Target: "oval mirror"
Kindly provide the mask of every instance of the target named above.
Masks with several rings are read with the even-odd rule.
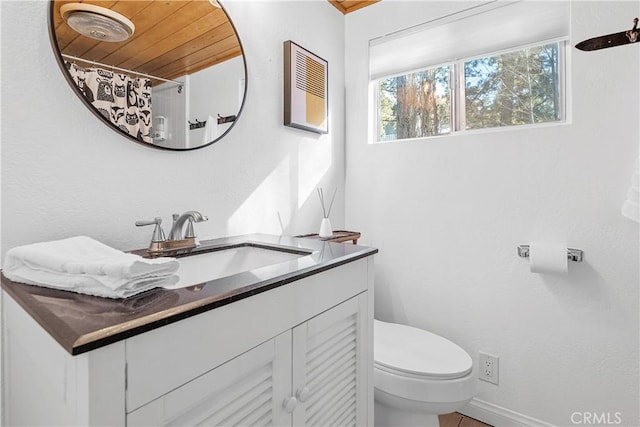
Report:
[[[235,124],[242,110],[246,94],[246,65],[240,40],[226,12],[217,0],[168,1],[159,0],[50,0],[49,24],[51,40],[58,62],[67,80],[77,95],[96,116],[119,133],[132,140],[152,147],[176,150],[191,150],[209,145],[223,138]]]

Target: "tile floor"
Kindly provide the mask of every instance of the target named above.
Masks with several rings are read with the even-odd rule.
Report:
[[[493,427],[489,425],[476,420],[458,413],[450,413],[452,414],[440,415],[439,417],[440,427]]]

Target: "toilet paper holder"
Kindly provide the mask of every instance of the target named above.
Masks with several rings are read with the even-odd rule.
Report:
[[[567,258],[572,261],[577,262],[582,262],[584,253],[582,250],[578,249],[568,248],[567,251]],[[517,250],[518,256],[525,258],[528,258],[530,253],[530,245],[518,245]]]

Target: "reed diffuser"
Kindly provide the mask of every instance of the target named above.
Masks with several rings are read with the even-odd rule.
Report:
[[[329,204],[328,209],[325,202],[324,192],[321,187],[316,189],[319,197],[322,209],[323,216],[320,227],[319,233],[319,237],[324,238],[332,237],[333,232],[329,218],[333,204],[335,199],[337,188],[334,191]]]

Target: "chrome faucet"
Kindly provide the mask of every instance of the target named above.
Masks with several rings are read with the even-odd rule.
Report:
[[[152,221],[136,221],[136,226],[156,225],[154,231],[150,245],[147,251],[151,257],[160,256],[170,256],[188,252],[199,245],[194,229],[193,223],[206,221],[209,218],[196,211],[187,211],[181,215],[173,214],[173,223],[168,240],[166,239],[161,225],[162,219],[157,217]],[[184,224],[187,223],[186,230],[183,234]]]
[[[196,238],[194,230],[193,223],[203,222],[208,220],[208,218],[197,211],[186,211],[183,215],[173,214],[173,224],[169,236],[169,240],[181,240],[185,239]],[[186,232],[183,233],[184,224],[188,221]]]

